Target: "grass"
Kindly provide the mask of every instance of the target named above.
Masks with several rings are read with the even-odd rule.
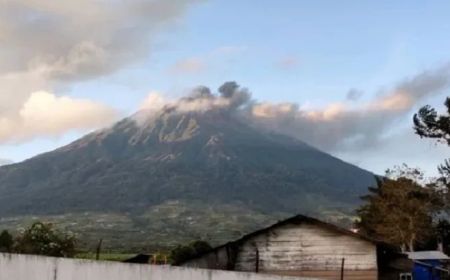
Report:
[[[78,241],[77,248],[83,252],[93,252],[80,254],[79,258],[95,259],[95,251],[100,239],[103,240],[102,251],[107,253],[102,254],[101,259],[108,260],[122,260],[134,253],[147,253],[168,252],[178,245],[184,245],[196,240],[204,240],[215,246],[238,238],[245,234],[269,225],[290,215],[279,213],[263,213],[253,210],[242,204],[233,204],[207,205],[202,201],[191,200],[187,201],[172,200],[149,208],[145,212],[135,213],[96,213],[92,212],[70,213],[61,215],[35,216],[24,216],[5,218],[0,219],[0,230],[7,229],[16,235],[19,228],[25,228],[37,221],[53,223],[59,229],[75,233]]]
[[[102,253],[98,256],[100,260],[113,261],[123,261],[132,257],[136,255],[137,254],[123,253]],[[96,258],[96,254],[92,252],[82,252],[84,253],[79,253],[74,257],[80,259],[95,260]]]

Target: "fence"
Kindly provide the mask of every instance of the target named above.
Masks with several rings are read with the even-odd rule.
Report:
[[[57,258],[30,255],[4,254],[0,253],[0,280],[99,280],[103,279],[114,280],[127,280],[131,279],[136,280],[270,280],[312,280],[313,278],[286,277],[251,273],[234,272],[214,270],[206,270],[189,268],[165,266],[130,264],[115,262],[97,261]]]

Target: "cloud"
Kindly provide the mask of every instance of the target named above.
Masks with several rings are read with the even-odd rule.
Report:
[[[160,33],[176,25],[188,8],[199,1],[176,0],[172,1],[159,0],[99,1],[86,0],[70,1],[36,0],[5,0],[0,3],[0,117],[4,131],[8,123],[14,124],[23,120],[22,111],[30,100],[35,100],[34,91],[46,91],[55,93],[55,98],[60,101],[58,93],[62,87],[66,88],[77,82],[93,79],[113,73],[148,56]],[[14,130],[8,130],[12,135],[3,138],[20,138]],[[64,134],[62,129],[52,129]],[[62,125],[68,129],[72,129],[66,125]],[[36,133],[40,129],[33,129]]]
[[[206,68],[206,64],[202,59],[198,58],[189,58],[187,59],[181,60],[177,62],[171,67],[170,72],[177,74],[194,74],[199,73],[205,70]]]
[[[338,151],[334,153],[337,157],[342,158],[364,168],[367,168],[378,174],[384,174],[384,171],[388,168],[405,163],[411,166],[418,166],[425,171],[429,176],[437,175],[437,166],[442,163],[448,158],[448,147],[441,145],[437,145],[434,141],[427,139],[420,139],[409,126],[397,128],[383,136],[380,140],[382,144],[373,149],[362,149]]]
[[[21,71],[33,69],[43,69],[49,78],[66,80],[71,79],[85,79],[107,74],[148,54],[148,48],[155,39],[158,32],[176,22],[189,6],[198,1],[175,0],[171,1],[160,0],[99,1],[84,0],[74,1],[30,0],[7,0],[2,2],[2,8],[0,12],[0,36],[2,43],[0,73]]]
[[[246,46],[237,46],[227,45],[229,46],[225,46],[219,47],[210,52],[210,55],[214,56],[215,55],[222,56],[226,55],[230,55],[239,54],[244,52],[248,50],[248,47]]]
[[[324,150],[329,151],[365,148],[379,144],[383,135],[396,121],[408,115],[413,108],[420,102],[424,102],[424,99],[437,95],[450,86],[450,66],[446,65],[439,68],[421,73],[400,83],[389,91],[381,91],[371,100],[367,102],[356,104],[344,102],[331,104],[321,109],[303,109],[297,104],[284,103],[278,104],[259,102],[251,104],[249,120],[255,124],[264,128],[296,137]]]
[[[29,99],[24,103],[17,116],[0,118],[0,143],[13,142],[19,142],[31,139],[37,136],[56,136],[68,131],[79,130],[83,131],[108,125],[115,119],[117,115],[115,111],[101,104],[82,99],[75,99],[68,97],[60,97],[48,92],[42,91],[32,93]]]
[[[275,65],[279,68],[283,70],[291,70],[297,67],[299,63],[299,61],[297,57],[293,56],[286,56],[284,57],[283,57],[277,61],[276,61]]]
[[[0,157],[0,166],[6,165],[14,163],[12,160],[5,159],[1,159]]]
[[[169,68],[169,72],[173,74],[197,74],[201,73],[215,65],[218,64],[222,66],[223,62],[223,59],[228,59],[240,54],[246,51],[248,47],[242,46],[223,46],[214,49],[202,54],[192,57],[184,58],[177,61],[171,66]]]
[[[346,100],[353,101],[358,101],[363,95],[364,94],[363,91],[353,88],[352,88],[347,92],[346,96]]]
[[[164,107],[171,103],[167,98],[165,98],[163,94],[156,91],[151,91],[145,99],[140,106],[139,110],[142,111],[140,110],[155,112],[162,110]]]

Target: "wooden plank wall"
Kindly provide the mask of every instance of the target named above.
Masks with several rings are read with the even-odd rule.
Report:
[[[308,276],[321,277],[325,279],[339,279],[342,258],[345,258],[345,279],[377,279],[377,261],[376,246],[370,242],[329,229],[325,227],[312,224],[302,223],[304,224],[290,224],[282,226],[247,240],[240,249],[237,258],[235,269],[239,271],[255,271],[257,253],[259,257],[258,267],[260,272],[273,273],[288,275]]]

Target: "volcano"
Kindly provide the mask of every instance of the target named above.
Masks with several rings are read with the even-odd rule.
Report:
[[[328,211],[343,211],[349,213],[360,201],[359,197],[366,193],[367,187],[375,183],[373,174],[323,152],[297,139],[264,130],[251,125],[228,108],[221,107],[205,110],[181,110],[175,106],[166,106],[150,114],[144,111],[124,119],[110,127],[91,133],[68,145],[19,163],[0,167],[0,214],[2,227],[18,226],[18,221],[29,221],[30,217],[53,220],[83,235],[87,238],[109,233],[120,233],[121,237],[128,234],[143,244],[179,242],[180,228],[184,233],[184,238],[190,239],[207,237],[218,242],[233,238],[245,230],[266,224],[278,218],[298,213],[306,213],[319,216]],[[199,101],[197,97],[184,102]]]

